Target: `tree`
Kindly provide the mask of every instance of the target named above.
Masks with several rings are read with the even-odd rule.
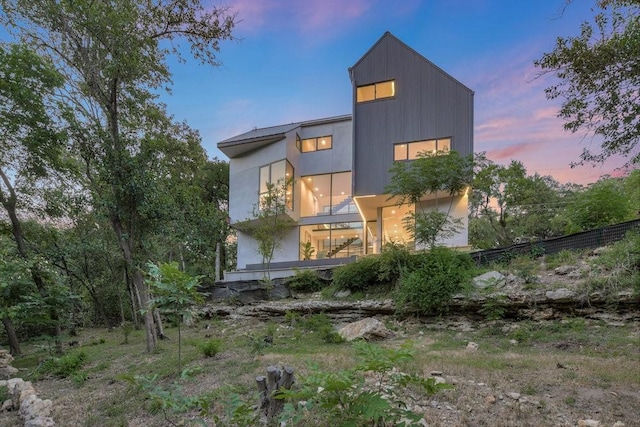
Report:
[[[289,180],[280,180],[275,183],[266,183],[266,193],[262,194],[258,203],[254,205],[251,217],[245,220],[243,224],[239,224],[238,228],[246,231],[251,234],[258,244],[257,251],[262,257],[262,264],[266,266],[264,279],[267,284],[271,284],[270,265],[275,253],[281,246],[282,240],[290,230],[297,223],[287,214],[287,194],[293,186],[293,182],[290,178]]]
[[[617,223],[634,217],[632,205],[625,188],[625,183],[623,179],[617,178],[604,177],[597,182],[591,185],[584,190],[575,194],[567,212],[569,222],[566,232],[576,232],[601,227],[608,225]]]
[[[406,227],[417,242],[423,243],[431,248],[435,246],[437,240],[452,237],[461,227],[462,218],[451,218],[451,211],[453,206],[454,196],[464,193],[472,183],[474,161],[472,156],[462,156],[455,151],[434,153],[428,152],[420,153],[417,159],[409,162],[395,162],[390,170],[391,181],[384,191],[392,197],[397,197],[397,206],[409,203],[415,205],[415,212],[405,219]],[[436,205],[435,210],[427,210],[421,201],[428,195],[435,195]],[[438,203],[443,192],[449,201],[445,211],[440,211]]]
[[[182,320],[186,317],[191,316],[190,308],[195,304],[203,301],[202,295],[198,293],[197,288],[201,277],[193,277],[182,271],[178,268],[178,263],[173,262],[171,263],[162,263],[158,264],[148,263],[148,268],[149,282],[152,289],[153,297],[149,302],[148,310],[158,309],[172,316],[177,324],[178,330],[178,373],[181,373],[181,331],[180,327]]]
[[[580,156],[579,164],[586,162],[601,163],[610,156],[618,154],[628,158],[627,165],[640,163],[640,71],[640,0],[598,0],[597,4],[602,10],[595,16],[594,23],[583,22],[580,36],[557,39],[554,51],[545,54],[534,64],[545,73],[553,73],[559,81],[545,90],[548,99],[563,99],[558,115],[565,120],[564,128],[572,132],[583,130],[602,139],[600,153],[585,148]]]
[[[146,202],[153,182],[149,177],[157,176],[151,168],[154,159],[162,158],[165,154],[153,147],[157,142],[170,140],[184,142],[183,137],[189,138],[187,127],[174,124],[157,100],[157,92],[166,88],[171,82],[167,61],[170,54],[182,59],[181,47],[184,41],[190,49],[191,55],[203,64],[218,65],[217,56],[220,40],[230,39],[235,17],[224,8],[204,7],[199,0],[123,0],[116,2],[98,2],[90,0],[65,0],[59,1],[37,0],[0,0],[3,12],[3,22],[51,58],[65,75],[68,102],[75,108],[73,116],[68,117],[76,151],[84,161],[86,177],[96,208],[108,218],[118,243],[140,308],[148,307],[149,293],[143,277],[142,232],[155,213]],[[157,344],[153,314],[148,310],[145,315],[146,349],[151,353]]]
[[[33,256],[33,250],[28,246],[20,213],[21,209],[29,208],[31,215],[37,212],[33,197],[50,177],[62,178],[60,171],[66,170],[66,139],[64,134],[56,123],[64,110],[54,101],[54,93],[63,85],[63,76],[53,68],[52,64],[23,45],[14,44],[0,47],[0,203],[8,216],[12,236],[18,253],[25,265],[29,265],[28,271],[41,297],[48,298],[47,281],[42,267]],[[11,316],[4,316],[3,323],[8,334],[12,334]],[[57,318],[56,308],[51,308],[52,318]]]
[[[473,245],[479,247],[502,246],[512,244],[516,238],[547,238],[560,233],[556,218],[564,210],[567,200],[559,183],[549,176],[542,176],[538,174],[528,175],[523,163],[514,160],[507,166],[499,165],[487,159],[483,153],[476,155],[476,170],[473,182],[473,191],[470,198],[470,240]],[[484,226],[488,226],[493,232],[489,232]]]

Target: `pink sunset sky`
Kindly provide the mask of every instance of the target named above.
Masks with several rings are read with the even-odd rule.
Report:
[[[237,15],[236,40],[222,43],[219,58],[224,65],[215,69],[189,64],[171,64],[174,80],[173,93],[162,99],[178,120],[185,120],[200,132],[209,157],[227,158],[215,148],[218,142],[251,129],[351,113],[351,85],[347,71],[387,30],[475,92],[475,152],[485,151],[490,159],[506,164],[513,160],[523,161],[529,172],[551,175],[561,182],[592,183],[604,174],[621,175],[624,159],[612,158],[603,165],[571,168],[570,163],[577,160],[582,148],[599,146],[589,135],[565,133],[562,120],[556,117],[560,102],[546,100],[544,89],[553,81],[551,76],[540,76],[533,62],[553,49],[557,36],[578,35],[581,22],[592,20],[596,12],[594,0],[576,0],[567,5],[565,0],[423,0],[374,1],[358,0],[232,0],[227,4]]]

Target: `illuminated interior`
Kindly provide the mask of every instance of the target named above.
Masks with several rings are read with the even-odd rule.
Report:
[[[420,153],[428,153],[449,152],[451,149],[451,138],[444,138],[440,139],[435,139],[427,140],[396,144],[394,146],[394,161],[409,160],[417,159]]]
[[[400,206],[388,206],[382,208],[382,243],[397,243],[407,245],[412,248],[414,244],[411,234],[406,230],[405,223],[405,219],[409,214],[414,212],[414,204],[407,204]]]
[[[336,215],[354,213],[358,213],[352,198],[351,191],[351,172],[343,172],[339,173],[307,176],[301,177],[300,215],[304,217],[309,217],[323,215]]]
[[[356,99],[358,103],[363,102],[371,101],[379,99],[390,98],[395,96],[395,81],[391,80],[389,81],[381,82],[373,84],[364,85],[356,87]]]
[[[325,224],[309,225],[300,227],[300,260],[335,258],[341,258],[364,254],[362,222],[345,222],[347,223]],[[306,252],[303,250],[305,241],[311,243],[312,250]]]
[[[270,185],[273,186],[271,191],[286,193],[282,195],[285,199],[287,208],[293,210],[294,199],[293,190],[293,183],[294,171],[292,166],[286,159],[261,167],[259,171],[260,189],[260,205],[262,206],[267,197]]]

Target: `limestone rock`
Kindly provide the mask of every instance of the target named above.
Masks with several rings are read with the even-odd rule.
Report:
[[[564,265],[562,266],[556,267],[554,271],[556,275],[566,275],[578,269],[578,267],[574,265]]]
[[[579,420],[578,423],[578,427],[598,427],[600,426],[600,422],[596,420],[590,419],[586,419],[584,420]]]
[[[11,366],[7,365],[8,366],[0,367],[0,378],[5,379],[9,379],[15,377],[19,370]]]
[[[575,296],[575,292],[572,291],[565,288],[560,288],[554,291],[546,291],[545,295],[547,299],[552,300],[556,302],[563,301],[568,301],[572,300]]]
[[[341,290],[335,293],[334,296],[337,299],[343,299],[348,297],[351,295],[351,291],[347,289],[345,290]]]
[[[0,407],[0,412],[8,411],[12,409],[13,409],[13,401],[10,399],[8,399],[4,401],[1,408]]]
[[[374,318],[366,318],[356,322],[350,323],[339,330],[339,334],[347,341],[352,341],[359,338],[367,340],[375,340],[387,338],[393,336],[393,332],[386,328],[382,322]]]
[[[475,287],[480,289],[484,289],[488,287],[493,286],[496,288],[503,288],[506,284],[506,280],[505,276],[500,273],[496,271],[490,271],[474,278],[472,282]]]

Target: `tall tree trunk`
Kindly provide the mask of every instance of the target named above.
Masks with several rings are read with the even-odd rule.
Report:
[[[131,246],[131,236],[125,234],[121,221],[116,215],[112,215],[111,222],[119,243],[135,291],[139,306],[144,310],[144,317],[146,341],[146,351],[150,353],[154,352],[157,347],[157,339],[156,327],[153,314],[153,310],[148,310],[149,300],[149,293],[145,282],[140,270],[136,267]]]
[[[21,356],[21,351],[20,346],[15,329],[11,320],[8,316],[3,316],[2,321],[8,338],[10,350],[11,355],[16,356]]]
[[[17,196],[11,182],[8,177],[0,167],[0,177],[7,189],[8,195],[6,195],[0,187],[0,203],[5,209],[10,219],[12,231],[19,255],[25,260],[29,258],[21,223],[17,215],[16,207],[17,201]],[[30,270],[32,279],[39,293],[43,298],[47,296],[47,292],[41,270],[36,263]],[[57,348],[61,348],[61,344],[59,339],[60,333],[60,325],[58,311],[53,307],[49,308],[51,318],[54,322],[56,326],[55,338]]]

